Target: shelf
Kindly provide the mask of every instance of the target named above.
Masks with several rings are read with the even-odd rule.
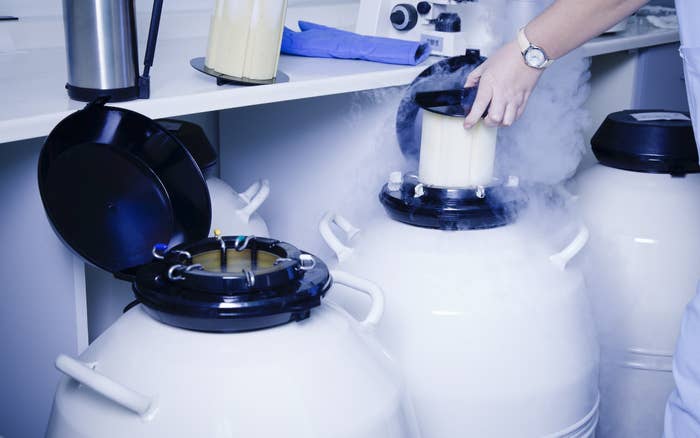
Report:
[[[440,58],[432,57],[420,66],[410,67],[359,61],[281,56],[280,67],[290,78],[290,82],[256,87],[217,86],[214,79],[198,72],[189,66],[189,59],[202,56],[206,47],[205,32],[199,29],[196,36],[177,38],[170,35],[158,42],[155,62],[151,72],[151,98],[117,104],[122,107],[134,110],[153,118],[167,117],[343,93],[405,85],[429,64]],[[65,54],[62,46],[56,44],[52,47],[34,47],[0,51],[0,78],[3,90],[3,104],[0,108],[0,143],[44,136],[63,118],[85,105],[69,99],[64,89],[66,78]],[[582,52],[586,57],[678,41],[678,31],[660,30],[635,22],[625,33],[601,37],[586,44]]]
[[[214,79],[190,68],[189,59],[201,55],[206,45],[206,38],[182,40],[168,40],[159,42],[155,63],[151,71],[151,99],[121,103],[117,105],[134,110],[153,118],[166,117],[320,96],[407,84],[426,66],[410,67],[348,60],[322,59],[282,56],[279,68],[290,77],[290,82],[263,86],[248,87],[228,85],[217,86]],[[0,55],[0,68],[4,91],[3,104],[0,108],[0,143],[47,135],[61,119],[85,104],[69,100],[64,89],[65,79],[65,56],[63,48],[57,47]]]
[[[678,29],[660,29],[653,26],[646,21],[646,19],[639,17],[631,17],[628,22],[628,27],[624,32],[598,37],[585,44],[582,49],[583,56],[590,57],[612,53],[666,44],[679,42],[679,33]]]

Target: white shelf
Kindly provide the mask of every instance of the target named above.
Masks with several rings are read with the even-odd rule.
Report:
[[[200,34],[186,38],[162,38],[158,44],[154,66],[151,71],[151,98],[117,104],[154,118],[167,117],[364,90],[408,84],[424,67],[440,58],[431,58],[420,66],[410,67],[358,61],[281,56],[280,67],[290,78],[290,82],[256,87],[216,86],[214,79],[192,69],[188,64],[191,58],[203,55],[207,39]],[[0,53],[0,75],[3,103],[0,107],[0,143],[44,136],[63,118],[85,104],[69,100],[64,89],[66,79],[65,54],[62,45],[44,48],[21,48]],[[661,30],[635,23],[625,33],[597,38],[584,46],[583,52],[586,57],[678,41],[678,32]]]
[[[217,86],[215,79],[190,68],[189,59],[201,55],[207,41],[203,38],[181,40],[167,40],[159,42],[155,63],[151,71],[151,98],[117,104],[144,114],[152,118],[166,117],[341,93],[407,84],[426,66],[410,67],[347,60],[322,59],[282,56],[279,67],[291,78],[289,82],[264,86],[246,87],[229,85]],[[85,104],[68,99],[65,89],[65,56],[63,48],[56,47],[0,55],[0,78],[3,84],[3,104],[0,108],[0,143],[47,135],[61,119]]]
[[[634,17],[629,19],[628,28],[623,32],[603,36],[596,38],[584,45],[582,50],[583,56],[591,57],[605,54],[642,48],[665,44],[679,42],[679,31],[676,29],[660,29],[651,25],[643,18]]]

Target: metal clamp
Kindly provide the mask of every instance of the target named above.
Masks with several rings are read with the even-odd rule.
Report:
[[[253,287],[255,284],[255,276],[253,272],[246,269],[242,269],[242,271],[246,278],[247,284],[248,282],[248,287]]]
[[[186,279],[181,273],[186,272],[190,272],[194,270],[199,270],[204,268],[201,264],[195,264],[186,266],[186,265],[177,264],[170,267],[168,271],[168,278],[172,281],[178,281]]]
[[[251,240],[255,239],[255,236],[238,236],[235,241],[234,244],[234,249],[238,252],[244,251],[247,247],[249,244]]]
[[[152,255],[154,259],[163,260],[168,247],[167,244],[162,243],[158,243],[153,246],[152,251]]]

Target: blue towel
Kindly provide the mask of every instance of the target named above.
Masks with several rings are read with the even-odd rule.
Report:
[[[365,36],[350,32],[299,20],[300,33],[285,27],[282,41],[281,52],[287,54],[312,57],[356,59],[393,64],[416,65],[425,60],[430,54],[430,47],[426,44],[410,41],[388,38]]]

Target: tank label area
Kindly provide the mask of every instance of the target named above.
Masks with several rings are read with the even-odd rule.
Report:
[[[684,114],[675,112],[646,112],[644,113],[639,113],[631,114],[629,115],[638,121],[672,120],[687,121],[692,120]]]

